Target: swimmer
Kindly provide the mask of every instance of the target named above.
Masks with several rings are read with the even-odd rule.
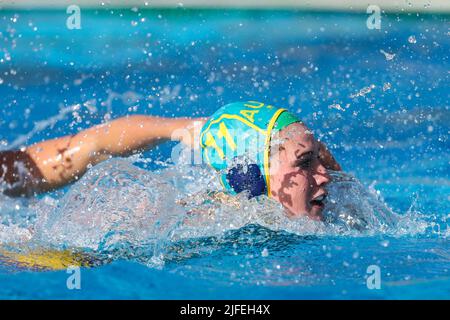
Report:
[[[210,117],[203,127],[200,136],[200,144],[204,161],[219,173],[222,186],[231,194],[246,192],[251,197],[265,195],[274,199],[283,205],[288,217],[307,216],[315,220],[321,220],[324,206],[324,201],[327,195],[326,186],[331,180],[327,170],[341,170],[340,166],[325,146],[316,140],[304,123],[298,118],[285,109],[254,101],[230,103],[217,111]]]
[[[326,170],[340,170],[341,168],[324,144],[316,140],[304,123],[286,110],[271,105],[253,101],[230,103],[216,111],[209,119],[201,118],[167,118],[139,115],[134,115],[116,119],[108,123],[98,125],[75,134],[41,142],[19,150],[0,151],[0,186],[6,196],[30,196],[56,189],[79,179],[91,166],[115,156],[126,156],[149,149],[163,142],[173,140],[173,132],[183,130],[193,137],[198,126],[202,126],[199,137],[191,139],[178,138],[183,142],[199,141],[199,146],[191,146],[201,151],[203,160],[216,171],[225,190],[221,199],[231,198],[233,194],[246,192],[249,198],[264,195],[272,198],[281,203],[290,217],[307,216],[316,220],[321,220],[326,194],[326,186],[331,180]]]

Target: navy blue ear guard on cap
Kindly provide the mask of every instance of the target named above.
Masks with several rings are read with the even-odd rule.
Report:
[[[238,164],[238,165],[230,169],[226,175],[227,182],[233,189],[237,193],[244,191],[249,191],[249,198],[261,195],[266,193],[266,184],[264,178],[258,165],[252,164],[246,165],[246,169],[244,173],[244,168],[242,164]]]

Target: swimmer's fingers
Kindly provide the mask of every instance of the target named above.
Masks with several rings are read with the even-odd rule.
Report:
[[[342,170],[340,165],[337,162],[331,153],[322,142],[319,141],[319,158],[321,163],[325,168],[329,170],[340,171]]]

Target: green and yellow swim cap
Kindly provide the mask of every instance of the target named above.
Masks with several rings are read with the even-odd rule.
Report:
[[[270,141],[273,130],[280,130],[293,123],[301,121],[285,109],[278,108],[268,104],[254,101],[245,102],[236,102],[223,106],[212,115],[202,128],[200,135],[200,141],[203,160],[214,169],[220,172],[220,180],[223,186],[232,194],[248,191],[250,197],[266,194],[270,195],[269,162]]]

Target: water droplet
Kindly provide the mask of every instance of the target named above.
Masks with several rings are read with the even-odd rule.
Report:
[[[391,53],[389,53],[381,49],[380,51],[383,55],[384,54],[385,57],[387,61],[393,60],[395,56],[395,54]]]
[[[387,247],[388,247],[390,243],[388,240],[383,240],[380,244],[382,245],[380,246]]]
[[[341,111],[345,111],[345,109],[341,107],[341,105],[337,103],[335,104],[334,104],[327,106],[331,109],[335,109]]]
[[[359,92],[350,95],[350,98],[356,98],[354,97],[364,96],[372,91],[375,87],[375,85],[371,84],[370,86],[366,87],[363,88],[359,90]]]
[[[383,91],[386,91],[390,89],[391,88],[391,84],[388,82],[386,83],[384,83],[383,86]]]
[[[410,35],[412,36],[409,36],[408,41],[409,43],[414,44],[417,42],[417,41],[414,35]]]

